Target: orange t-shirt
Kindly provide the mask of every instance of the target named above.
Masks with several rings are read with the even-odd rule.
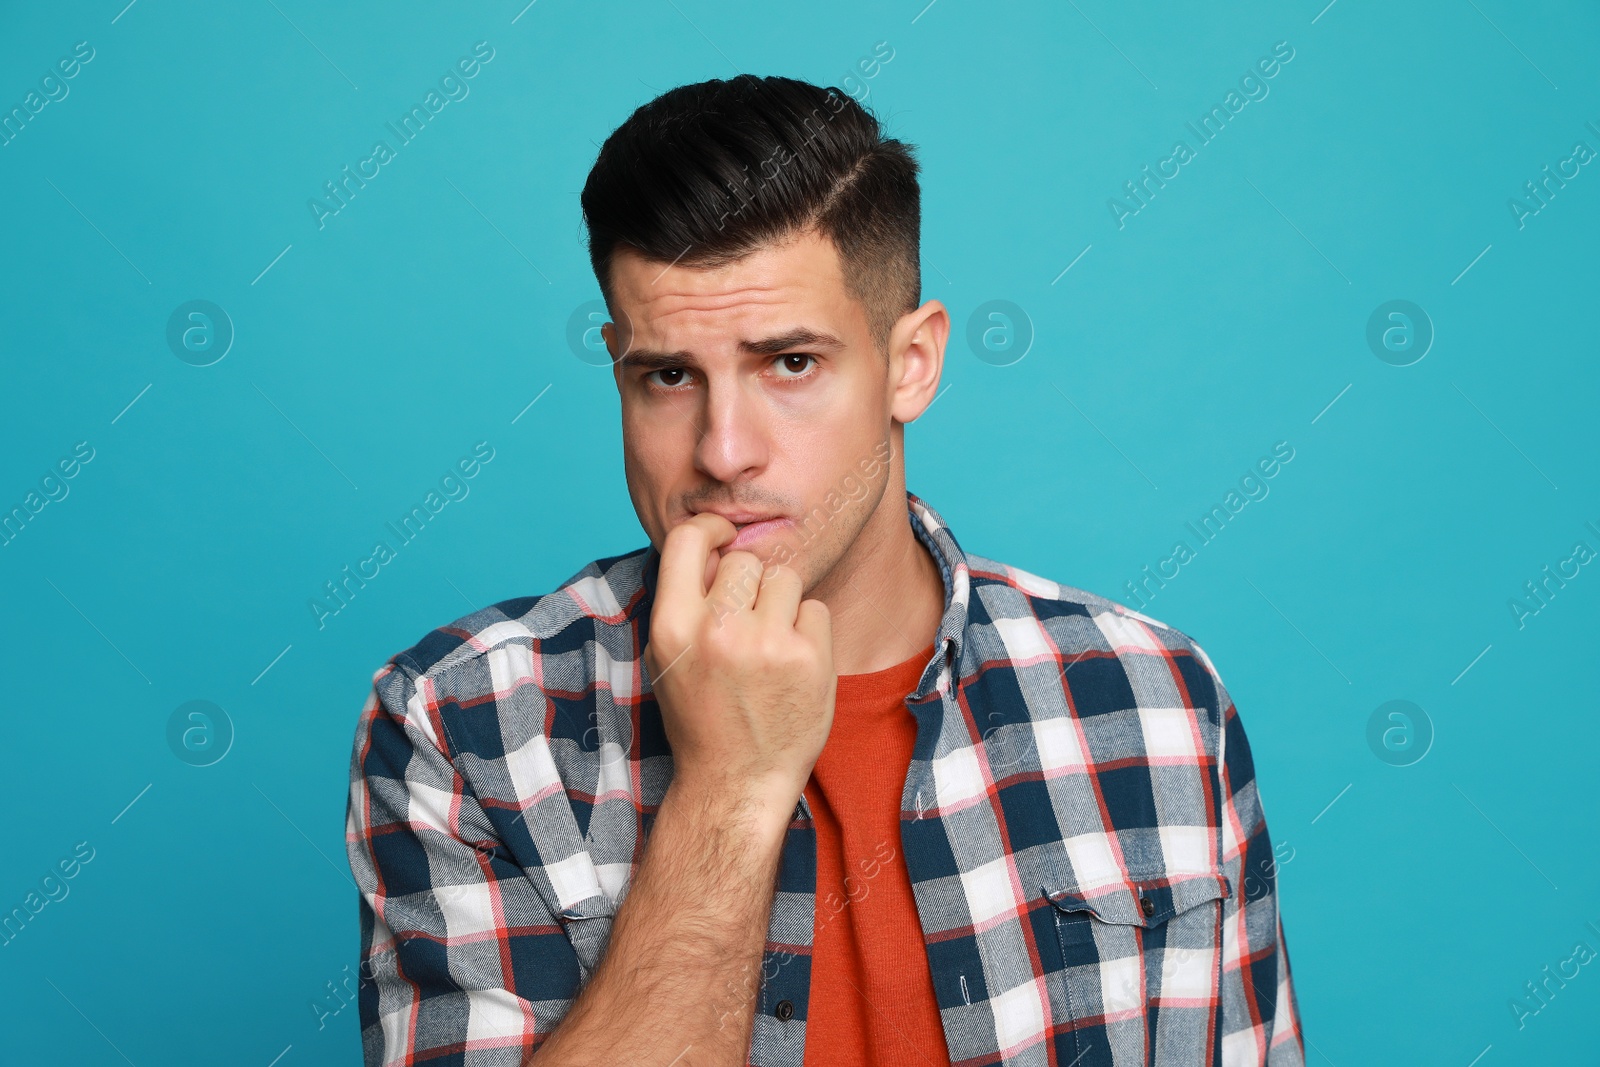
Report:
[[[916,737],[916,721],[904,703],[934,652],[931,644],[909,660],[874,673],[838,676],[835,713],[829,736],[804,791],[813,813],[816,841],[817,895],[804,1054],[805,1067],[926,1067],[950,1062],[901,841],[901,796]]]

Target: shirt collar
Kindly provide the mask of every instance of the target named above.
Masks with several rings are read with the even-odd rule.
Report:
[[[944,589],[944,609],[935,639],[935,653],[910,697],[914,703],[937,691],[943,691],[948,685],[947,677],[958,677],[957,666],[961,661],[970,592],[969,568],[966,555],[941,515],[924,500],[907,490],[906,495],[908,519],[916,536],[927,549],[938,567]],[[640,574],[643,591],[635,610],[646,619],[653,601],[660,561],[660,551],[652,544],[647,546]]]

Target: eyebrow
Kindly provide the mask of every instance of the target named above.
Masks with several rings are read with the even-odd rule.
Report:
[[[845,347],[845,343],[833,335],[804,327],[798,327],[779,334],[756,340],[741,340],[739,346],[743,352],[753,355],[775,356],[796,348],[830,349],[837,350]],[[619,361],[624,367],[651,370],[691,368],[697,365],[693,355],[687,351],[669,352],[646,350],[633,350],[623,355]]]

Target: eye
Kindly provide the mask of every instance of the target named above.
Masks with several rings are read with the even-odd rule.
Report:
[[[658,387],[666,391],[671,391],[676,388],[687,373],[683,368],[662,368],[643,375],[647,385]],[[653,380],[655,375],[670,376],[679,376],[678,378],[670,381],[663,379],[659,384]]]
[[[778,378],[791,380],[806,377],[813,364],[817,363],[817,356],[805,353],[791,353],[775,357],[774,364],[784,370],[794,371],[794,374],[779,374]],[[794,366],[791,361],[797,361],[802,364],[798,367]],[[809,364],[802,361],[810,361]]]

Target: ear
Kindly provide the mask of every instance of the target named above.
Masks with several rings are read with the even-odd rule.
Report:
[[[619,360],[621,352],[615,323],[608,321],[602,325],[602,337],[611,358],[614,382],[620,395],[622,385],[621,381],[622,365]]]
[[[912,422],[922,414],[937,395],[950,324],[949,312],[939,300],[933,298],[898,320],[891,332],[889,343],[889,360],[890,414],[894,420],[903,424]]]
[[[621,314],[623,322],[609,321],[602,325],[602,336],[611,359],[614,381],[620,394],[622,387],[621,379],[624,366],[621,360],[629,351],[633,343],[633,332],[631,326],[631,319],[624,310]]]

